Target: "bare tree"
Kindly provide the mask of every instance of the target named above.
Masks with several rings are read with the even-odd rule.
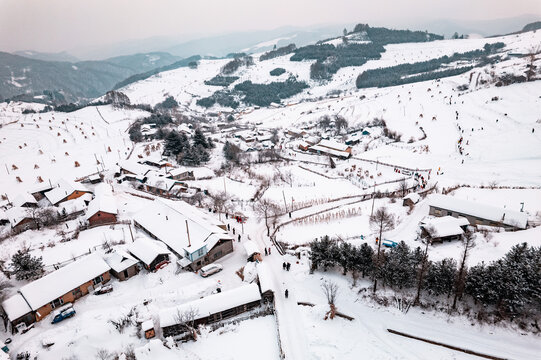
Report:
[[[329,305],[330,306],[330,310],[326,313],[324,318],[326,321],[329,317],[332,321],[336,315],[336,308],[335,304],[338,292],[338,288],[339,289],[337,284],[331,281],[325,281],[321,286],[326,297]]]
[[[377,289],[377,279],[381,265],[381,245],[383,232],[393,229],[395,225],[395,218],[393,214],[389,212],[386,207],[379,207],[374,214],[370,216],[369,221],[370,227],[379,233],[379,237],[377,239],[378,246],[376,260],[374,267],[375,271],[373,276],[374,280],[373,292],[375,293]]]
[[[408,191],[408,187],[407,183],[405,179],[403,179],[398,183],[397,190],[401,195],[402,198],[405,197]]]
[[[318,124],[318,126],[323,129],[325,129],[329,127],[331,122],[331,119],[329,115],[324,115],[319,119]]]
[[[534,47],[530,48],[528,55],[528,63],[526,66],[527,69],[525,73],[528,82],[529,81],[535,80],[536,71],[536,67],[535,63],[536,59],[536,55],[540,53],[541,51],[541,46],[536,46],[538,47]]]
[[[177,313],[174,318],[176,322],[177,326],[179,326],[184,331],[189,333],[196,342],[197,340],[197,328],[195,324],[195,320],[199,314],[198,309],[194,308],[195,307],[191,307],[183,311],[177,309]]]
[[[221,192],[216,193],[212,194],[209,194],[210,197],[212,201],[213,206],[216,211],[218,211],[220,220],[221,220],[221,213],[225,211],[226,207],[226,203],[228,199],[227,195],[224,190]]]
[[[267,230],[267,236],[270,236],[269,218],[274,215],[275,217],[279,210],[279,206],[274,202],[268,199],[261,199],[254,204],[254,210],[258,216],[264,219]]]
[[[416,297],[414,301],[414,305],[418,305],[420,300],[420,296],[425,276],[428,270],[429,261],[428,260],[428,252],[429,244],[431,244],[431,238],[435,231],[435,228],[431,225],[425,230],[426,232],[420,238],[424,238],[425,244],[425,250],[423,254],[423,258],[422,258],[418,273],[418,284]]]
[[[464,289],[465,281],[467,270],[466,262],[469,252],[475,245],[475,235],[472,231],[468,230],[462,235],[461,239],[463,247],[462,257],[460,261],[459,268],[455,282],[454,286],[455,290],[455,294],[452,307],[454,309],[456,309],[458,299],[462,297]]]
[[[343,129],[347,129],[348,125],[348,121],[342,116],[340,115],[336,115],[335,118],[335,123],[336,133],[337,135],[340,134]]]

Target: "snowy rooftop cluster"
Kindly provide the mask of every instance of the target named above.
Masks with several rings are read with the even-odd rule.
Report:
[[[75,191],[86,192],[91,192],[87,187],[80,183],[73,181],[68,181],[64,179],[60,179],[55,187],[51,190],[45,193],[45,195],[51,204],[55,205],[65,199]]]

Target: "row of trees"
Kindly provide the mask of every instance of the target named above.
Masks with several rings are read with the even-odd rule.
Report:
[[[222,67],[221,72],[224,75],[228,75],[232,74],[237,71],[240,67],[245,66],[252,66],[254,63],[253,58],[250,56],[243,56],[241,57],[237,57],[232,60]]]
[[[321,267],[325,271],[336,266],[341,267],[344,275],[350,271],[355,282],[359,276],[370,276],[374,284],[373,291],[377,290],[378,280],[384,285],[397,290],[407,289],[416,291],[415,303],[419,303],[421,295],[439,297],[443,296],[450,300],[450,305],[455,308],[464,295],[485,307],[491,307],[500,316],[505,318],[518,316],[541,315],[541,247],[530,247],[525,243],[515,246],[502,258],[487,265],[483,263],[467,268],[467,259],[470,251],[475,245],[473,233],[466,233],[462,240],[463,250],[460,259],[447,258],[437,261],[431,261],[428,257],[429,246],[427,241],[424,246],[413,249],[403,242],[392,248],[382,251],[379,240],[377,251],[365,243],[358,247],[345,242],[331,239],[327,236],[311,243],[313,270]],[[388,216],[378,218],[387,224],[380,228],[390,225]]]
[[[200,130],[196,129],[191,141],[184,133],[180,133],[176,131],[171,131],[165,136],[164,155],[172,155],[176,156],[177,162],[189,166],[196,166],[209,161],[210,159],[209,150],[216,146],[215,145],[210,138],[206,138]]]
[[[438,40],[442,40],[443,36],[423,31],[399,30],[395,30],[382,27],[371,27],[367,24],[356,24],[352,33],[365,32],[373,43],[381,44],[381,45],[397,43],[420,42],[424,42]]]
[[[292,43],[286,46],[281,47],[276,49],[276,48],[261,55],[259,59],[261,61],[263,61],[271,59],[291,53],[296,49],[296,45]]]
[[[145,138],[141,131],[141,125],[146,124],[154,124],[160,129],[153,135],[149,138],[163,139],[167,132],[161,128],[174,122],[171,116],[167,114],[154,113],[147,117],[137,121],[130,126],[129,132],[130,140],[134,142],[142,142]]]
[[[255,84],[250,81],[246,81],[236,85],[234,89],[244,95],[243,101],[249,104],[260,106],[267,106],[274,102],[275,103],[280,103],[281,99],[285,99],[297,94],[309,87],[305,82],[299,82],[294,78],[292,77],[284,82],[273,82],[266,84]]]
[[[444,64],[448,64],[459,61],[478,61],[477,66],[482,66],[492,62],[499,61],[498,57],[487,58],[487,56],[492,54],[505,45],[501,43],[490,44],[486,43],[483,49],[475,50],[463,53],[456,53],[451,56],[446,56],[426,61],[409,64],[403,64],[391,67],[375,69],[365,71],[358,76],[356,80],[356,85],[358,88],[381,87],[393,86],[417,82],[458,75],[472,69],[472,66],[467,66],[454,68],[443,70],[439,70]]]
[[[233,83],[234,82],[240,78],[236,76],[228,76],[216,75],[216,76],[208,80],[204,81],[205,85],[214,86],[219,86],[226,87]]]
[[[283,68],[276,68],[272,70],[271,69],[270,74],[272,76],[279,76],[286,72],[287,71]]]

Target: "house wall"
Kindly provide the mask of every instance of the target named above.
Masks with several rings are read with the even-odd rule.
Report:
[[[190,265],[191,269],[195,271],[199,270],[202,267],[206,265],[214,262],[226,255],[233,252],[233,240],[220,240],[205,256],[199,259]]]
[[[89,192],[81,191],[74,191],[73,193],[69,195],[66,199],[62,200],[61,202],[68,200],[72,200],[80,197]]]
[[[33,229],[37,227],[37,225],[33,219],[31,218],[25,218],[19,223],[15,226],[12,228],[18,231],[21,230],[25,231],[23,230]]]
[[[248,311],[260,306],[261,302],[258,300],[252,302],[235,307],[230,309],[226,309],[220,312],[195,320],[195,326],[206,324],[214,323],[222,320],[230,318]],[[178,335],[183,333],[183,326],[179,325],[171,325],[173,326],[163,327],[162,330],[164,339],[165,338],[172,336]]]
[[[79,298],[88,294],[89,292],[89,288],[92,289],[93,283],[93,278],[78,287],[61,296],[64,304],[68,303],[72,303]],[[54,310],[51,303],[47,303],[39,308],[35,313],[35,317],[36,321],[40,321]],[[109,271],[108,271],[100,275],[104,278],[102,283],[107,283],[110,279]]]
[[[32,312],[30,312],[10,322],[11,330],[12,334],[15,333],[15,327],[19,324],[24,322],[27,326],[28,326],[32,324],[36,321],[34,316]]]
[[[128,276],[126,277],[123,270],[119,273],[113,270],[110,271],[111,275],[112,275],[121,281],[124,281],[138,274],[139,270],[137,264],[135,264],[124,270],[128,272]]]
[[[99,211],[99,212],[95,214],[88,219],[89,224],[92,226],[94,225],[105,224],[115,223],[117,220],[116,214],[107,213],[105,212]]]

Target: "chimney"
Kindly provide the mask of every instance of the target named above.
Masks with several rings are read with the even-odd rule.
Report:
[[[187,218],[185,221],[187,234],[188,242],[188,247],[192,246],[191,245],[191,243],[188,224]]]

